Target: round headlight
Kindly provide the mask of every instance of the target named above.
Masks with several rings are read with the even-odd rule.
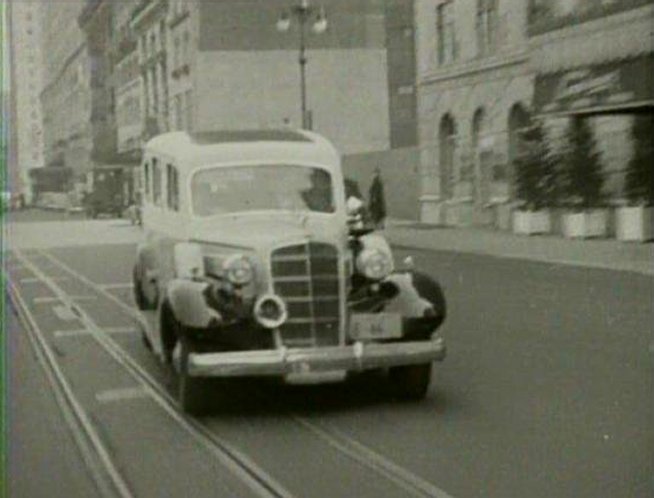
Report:
[[[244,285],[248,283],[252,280],[254,272],[251,263],[245,256],[238,254],[228,257],[223,264],[223,269],[226,277],[233,285]]]
[[[267,294],[258,298],[255,304],[253,312],[255,318],[260,325],[269,329],[279,328],[286,320],[288,315],[286,306],[284,302],[279,296],[272,294]]]
[[[389,254],[379,249],[364,249],[357,258],[357,270],[369,279],[380,280],[389,275],[393,269],[393,262]]]

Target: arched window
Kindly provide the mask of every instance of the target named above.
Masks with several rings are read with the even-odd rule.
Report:
[[[453,177],[456,153],[456,137],[457,133],[455,121],[449,114],[445,114],[441,120],[439,130],[439,166],[441,197],[445,199],[451,198],[453,187]]]
[[[508,139],[507,158],[510,169],[509,174],[512,179],[515,173],[515,162],[521,153],[522,141],[522,132],[530,125],[531,119],[530,114],[522,104],[516,102],[512,107],[509,113],[508,120]]]
[[[478,108],[473,115],[472,126],[472,160],[466,165],[467,169],[467,178],[472,180],[473,190],[473,196],[478,207],[484,205],[488,202],[490,195],[490,186],[494,156],[492,148],[492,140],[488,133],[488,121],[486,113],[483,108]]]
[[[480,148],[481,144],[481,139],[486,132],[486,117],[485,112],[483,108],[478,108],[475,112],[473,117],[472,136],[473,144],[473,148],[476,152]]]

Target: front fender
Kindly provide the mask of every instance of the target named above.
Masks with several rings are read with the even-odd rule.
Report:
[[[205,282],[201,282],[184,279],[172,279],[167,286],[166,294],[167,300],[174,317],[183,326],[193,328],[206,328],[212,325],[219,325],[222,321],[222,317],[219,312],[209,307],[205,298],[205,292],[210,285]]]
[[[434,331],[442,324],[446,317],[446,301],[441,287],[437,281],[423,272],[400,272],[392,274],[384,280],[397,288],[397,293],[387,301],[383,311],[400,313],[405,320],[409,329],[418,327],[422,330]]]

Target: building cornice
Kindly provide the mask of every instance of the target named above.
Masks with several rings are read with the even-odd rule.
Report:
[[[541,73],[548,73],[566,70],[581,66],[635,57],[654,52],[654,4],[586,22],[578,25],[568,26],[529,38],[529,45],[532,69]]]
[[[527,62],[529,58],[528,52],[525,48],[515,51],[508,54],[500,54],[482,59],[466,61],[458,64],[447,66],[420,76],[418,84],[424,86],[450,80],[468,76],[484,72],[491,71],[521,64]]]

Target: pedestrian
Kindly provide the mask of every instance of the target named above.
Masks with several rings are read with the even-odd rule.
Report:
[[[386,206],[384,194],[384,188],[380,170],[378,167],[375,172],[369,192],[369,212],[372,220],[376,228],[383,229],[386,216]]]

